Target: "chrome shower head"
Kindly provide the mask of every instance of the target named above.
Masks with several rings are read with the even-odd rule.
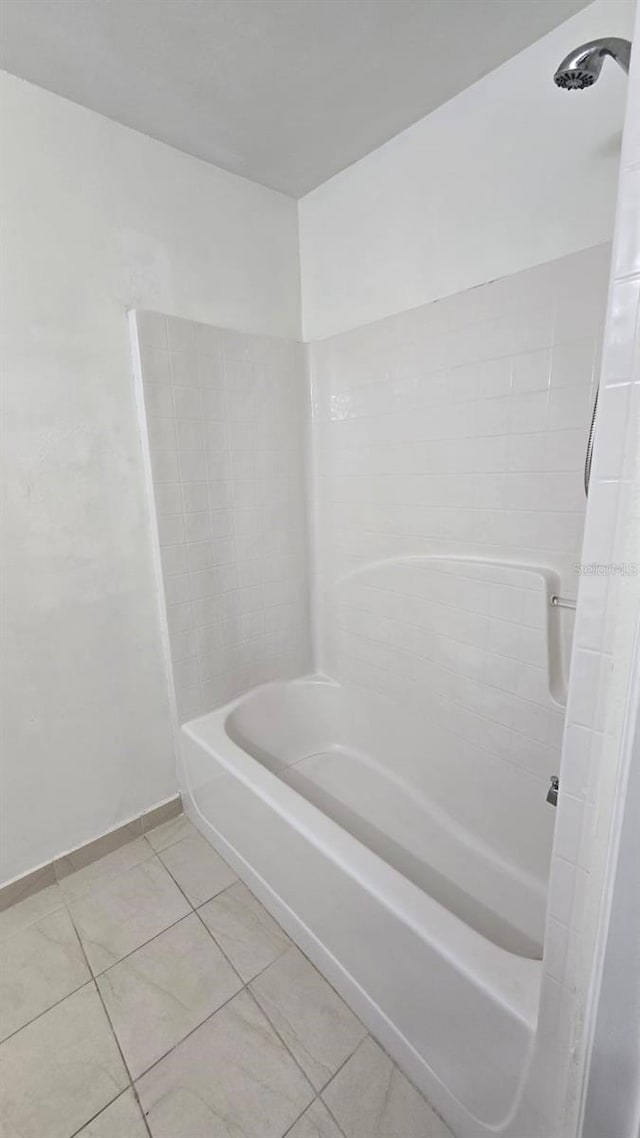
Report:
[[[588,42],[573,50],[562,62],[554,74],[554,81],[558,87],[569,90],[581,90],[593,85],[599,76],[605,56],[611,56],[627,74],[630,62],[631,42],[620,38],[610,37]]]

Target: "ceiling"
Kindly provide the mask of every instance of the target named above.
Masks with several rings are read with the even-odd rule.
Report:
[[[0,0],[0,67],[188,153],[298,198],[437,107],[586,5],[586,0]]]

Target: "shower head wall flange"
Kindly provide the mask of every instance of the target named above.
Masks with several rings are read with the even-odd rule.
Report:
[[[630,41],[621,38],[609,37],[588,42],[579,46],[566,56],[554,74],[554,81],[558,87],[569,90],[581,90],[593,85],[599,76],[605,56],[612,57],[627,74],[629,70],[631,47]]]

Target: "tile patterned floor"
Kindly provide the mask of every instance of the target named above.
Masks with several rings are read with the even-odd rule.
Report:
[[[452,1138],[449,1130],[374,1041],[359,1020],[206,841],[181,815],[0,914],[0,1138],[285,1138]]]

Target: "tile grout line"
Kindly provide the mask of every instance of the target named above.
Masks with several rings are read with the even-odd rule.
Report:
[[[292,1132],[297,1125],[317,1102],[322,1106],[324,1106],[331,1119],[335,1124],[341,1138],[345,1138],[343,1130],[338,1125],[333,1116],[324,1103],[319,1094],[314,1099],[301,1113],[294,1121],[281,1137],[282,1138],[287,1138]]]
[[[291,1124],[283,1137],[284,1138],[316,1101],[322,1102],[343,1137],[344,1133],[322,1096],[328,1086],[350,1060],[367,1038],[373,1038],[360,1019],[344,1000],[345,1005],[362,1026],[366,1033],[363,1038],[330,1076],[320,1089],[315,1088],[266,1010],[262,1007],[251,988],[252,984],[291,948],[296,949],[338,997],[343,999],[335,989],[316,967],[306,954],[288,936],[277,921],[275,923],[287,938],[289,943],[278,955],[248,981],[244,980],[202,917],[199,910],[243,881],[239,877],[196,907],[187,895],[163,860],[162,854],[187,840],[183,838],[157,851],[146,839],[151,851],[150,857],[108,878],[106,883],[116,880],[141,865],[146,864],[155,856],[159,861],[189,906],[190,911],[104,969],[97,973],[93,972],[83,945],[81,937],[70,909],[73,899],[69,898],[61,891],[62,903],[60,908],[64,908],[69,917],[84,960],[89,972],[89,979],[23,1025],[6,1038],[9,1039],[62,1003],[71,996],[86,987],[93,985],[99,999],[123,1063],[129,1081],[127,1086],[121,1090],[90,1119],[86,1121],[72,1137],[76,1135],[129,1089],[133,1091],[136,1102],[142,1115],[147,1133],[152,1136],[139,1096],[136,1083],[144,1077],[153,1069],[242,992],[246,992],[259,1012],[264,1016],[278,1040],[301,1074],[314,1096],[301,1113]],[[222,1004],[206,1017],[134,1079],[132,1075],[98,984],[98,978],[105,975],[119,964],[191,916],[195,915],[237,978],[241,987]],[[247,885],[248,893],[260,903]]]
[[[327,1103],[321,1095],[318,1095],[319,1099],[322,1103],[339,1132],[342,1138],[345,1138],[345,1133],[339,1123],[333,1112]],[[326,1087],[322,1089],[326,1091]],[[343,1068],[345,1065],[343,1063]],[[339,1069],[342,1070],[342,1067]],[[353,1056],[349,1057],[352,1058]]]
[[[31,1019],[27,1021],[0,1041],[0,1046],[17,1035],[27,1027],[36,1022],[73,995],[86,987],[93,985],[101,997],[100,989],[97,983],[99,978],[106,975],[124,961],[128,959],[141,949],[147,946],[167,932],[193,915],[198,916],[200,922],[203,927],[223,956],[240,982],[241,988],[234,994],[237,995],[269,968],[274,961],[270,962],[254,976],[250,980],[245,982],[239,974],[227,955],[219,944],[211,930],[210,930],[197,910],[193,906],[189,899],[172,876],[163,861],[162,863],[165,869],[176,885],[191,908],[191,912],[187,913],[147,940],[129,952],[100,972],[94,973],[89,962],[79,933],[72,915],[67,904],[67,899],[63,897],[62,903],[59,909],[54,911],[58,912],[64,909],[68,916],[72,925],[74,933],[79,943],[82,955],[89,972],[89,977],[82,983],[68,992],[58,1000],[40,1012]],[[240,881],[239,877],[238,879],[213,896],[202,903],[200,908],[207,904],[232,888]],[[133,866],[123,871],[108,880],[112,881],[119,877],[123,876],[132,869],[138,868]],[[214,1011],[196,1026],[202,1026],[211,1016],[217,1013]],[[179,1041],[160,1058],[163,1058],[178,1046]],[[293,943],[292,941],[290,945],[286,947],[280,955],[283,955]],[[228,1001],[227,999],[216,1011],[221,1009]],[[139,1077],[146,1073],[151,1067],[145,1069]],[[153,1066],[161,1060],[158,1059],[150,1066]],[[32,925],[38,924],[38,921],[33,921]],[[21,929],[14,935],[20,935]],[[175,846],[180,843],[174,843]],[[144,859],[147,861],[151,859]]]
[[[125,1056],[98,984],[94,976],[92,981],[104,1012],[109,1027],[124,1066],[129,1082],[129,1086],[132,1090],[142,1116],[149,1138],[153,1138],[145,1115]],[[79,933],[72,915],[69,914],[77,938],[88,968],[92,971]],[[103,1110],[119,1097],[118,1095],[104,1106]],[[128,1088],[122,1088],[121,1095]],[[89,1123],[85,1122],[85,1126]]]
[[[198,909],[192,909],[199,918],[202,924],[213,940],[241,982],[242,988],[235,995],[240,994],[240,991],[246,991],[253,1001],[258,1010],[264,1015],[275,1034],[300,1071],[302,1075],[313,1091],[316,1098],[319,1098],[321,1094],[326,1088],[332,1080],[353,1056],[364,1041],[370,1034],[368,1030],[359,1017],[342,998],[336,990],[316,967],[306,954],[289,938],[290,943],[276,959],[279,960],[291,948],[297,949],[309,964],[321,977],[324,981],[345,1005],[365,1031],[365,1036],[358,1043],[350,1053],[340,1065],[338,1069],[329,1077],[320,1090],[316,1090],[309,1077],[303,1069],[295,1056],[277,1028],[266,1010],[261,1005],[250,986],[273,965],[276,961],[272,961],[263,968],[249,981],[245,982],[235,968],[231,961],[218,942],[213,933],[208,927],[200,914],[199,909],[234,886],[239,880],[241,883],[241,878],[237,877],[236,881],[226,887],[217,894],[202,903]],[[185,897],[189,904],[192,904],[169,869],[165,867],[177,886]],[[202,1022],[204,1023],[218,1012],[214,1012]],[[247,885],[246,887],[254,898],[258,900]],[[229,865],[222,856],[218,854],[226,865]],[[277,926],[281,929],[280,923],[276,921]],[[309,1109],[310,1104],[304,1109]],[[282,930],[287,937],[285,930]],[[221,1004],[221,1007],[226,1006]],[[197,1030],[197,1027],[192,1030]],[[259,905],[262,903],[258,901]],[[221,1010],[220,1007],[217,1011]],[[226,1001],[228,1004],[230,1001]],[[179,1044],[174,1045],[178,1046]]]
[[[48,1007],[44,1009],[32,1018],[13,1031],[0,1041],[0,1048],[28,1027],[35,1023],[48,1013],[61,1005],[64,1001],[95,982],[94,974],[90,974],[89,978],[81,984],[74,988]]]
[[[144,819],[150,814],[163,809],[174,801],[179,801],[180,795],[149,810],[105,833],[80,845],[66,853],[59,854],[39,866],[0,886],[0,913],[5,913],[18,905],[35,897],[54,886],[60,887],[60,882],[78,872],[89,867],[141,838],[146,838],[147,834],[184,814],[181,804],[179,812],[166,819],[153,824],[147,831],[144,827]],[[92,858],[84,865],[59,876],[55,868],[57,863],[73,856],[138,824],[140,824],[140,832],[128,837],[103,854]],[[52,879],[48,883],[39,885],[22,896],[17,898],[8,905],[2,904],[3,893],[24,881],[46,874],[50,870]]]
[[[305,1081],[311,1089],[314,1095],[314,1098],[317,1097],[317,1093],[307,1074],[304,1071],[300,1065],[297,1059],[293,1054],[283,1038],[272,1022],[270,1018],[264,1010],[260,1005],[254,994],[250,989],[250,985],[254,980],[271,966],[272,962],[263,969],[249,982],[245,982],[233,965],[211,931],[206,924],[200,914],[198,908],[193,910],[198,917],[201,923],[220,951],[229,964],[232,969],[234,973],[238,978],[242,986],[236,993],[219,1008],[203,1021],[203,1023],[194,1028],[193,1031],[198,1030],[198,1027],[200,1027],[210,1019],[214,1016],[227,1004],[238,995],[242,992],[246,992],[249,997],[252,1001],[258,1010],[265,1018],[269,1024],[274,1033],[284,1048],[286,1052],[290,1057],[293,1061],[300,1072]],[[208,900],[213,900],[215,896],[219,896],[229,888],[233,887],[231,885],[226,887],[213,897]],[[209,903],[209,901],[205,901],[200,908],[204,905]],[[175,883],[179,889],[181,888],[177,881]],[[310,1102],[305,1109],[309,1109],[308,1108],[311,1104]],[[175,881],[175,878],[170,874],[173,880]],[[189,901],[188,896],[187,898],[185,893],[186,900]],[[237,882],[241,880],[240,878],[237,878]],[[167,868],[167,872],[171,872]],[[179,1046],[179,1043],[174,1046]],[[285,954],[282,952],[281,956]],[[231,884],[237,884],[235,882]],[[188,1039],[188,1036],[184,1037]],[[171,1049],[172,1051],[175,1047]],[[314,1100],[312,1098],[312,1103]],[[193,1032],[188,1033],[192,1034]],[[279,959],[279,957],[275,959]],[[166,1053],[169,1054],[170,1052]]]
[[[124,1056],[122,1048],[115,1032],[114,1026],[105,1006],[105,1002],[102,998],[101,993],[91,968],[87,954],[84,950],[81,936],[73,919],[73,915],[69,912],[68,916],[73,926],[73,930],[79,943],[82,955],[91,975],[90,982],[95,990],[106,1017],[108,1028],[114,1039],[114,1041],[123,1063],[125,1073],[129,1080],[128,1087],[123,1087],[114,1097],[109,1099],[92,1118],[95,1119],[109,1106],[127,1090],[131,1088],[141,1110],[140,1104],[136,1090],[133,1086],[133,1082],[131,1078],[131,1072]],[[80,1131],[93,1120],[89,1119],[81,1124]],[[148,1127],[147,1128],[149,1138],[153,1138]],[[76,1130],[75,1133],[80,1132]]]

